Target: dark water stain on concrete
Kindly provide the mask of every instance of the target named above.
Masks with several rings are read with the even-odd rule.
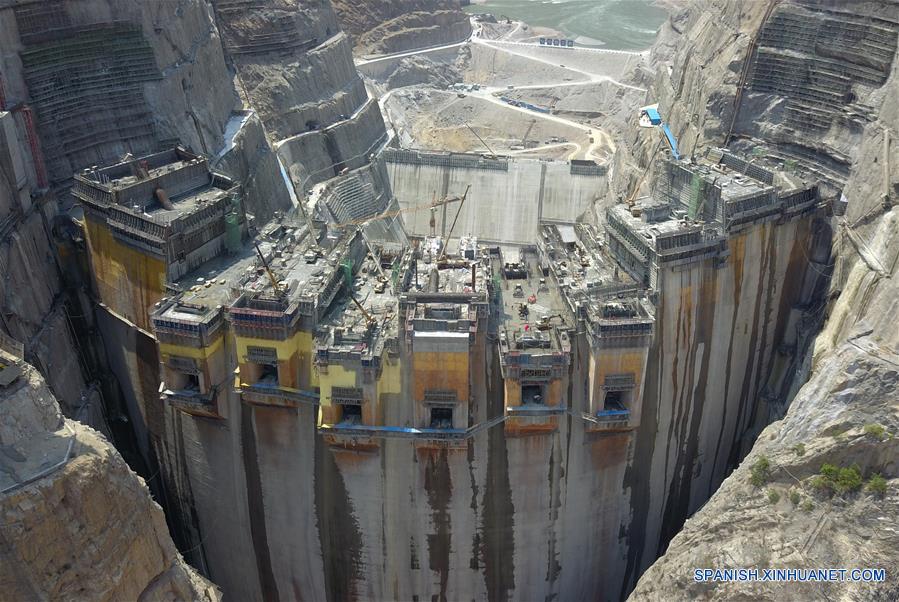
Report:
[[[668,543],[680,530],[691,510],[690,505],[693,477],[693,467],[697,460],[699,434],[704,406],[707,401],[706,388],[709,376],[710,354],[712,350],[712,327],[714,323],[715,306],[714,301],[717,282],[717,272],[710,267],[701,271],[700,278],[699,306],[696,310],[695,330],[685,374],[686,382],[682,385],[681,399],[677,406],[684,409],[678,440],[683,441],[685,446],[676,459],[674,478],[662,517],[658,555],[663,554]],[[703,353],[697,377],[697,351],[702,345]]]
[[[446,448],[428,454],[424,477],[424,484],[429,506],[431,510],[431,520],[436,532],[427,534],[429,568],[439,575],[440,590],[439,595],[431,598],[443,602],[447,600],[447,590],[449,575],[449,563],[451,548],[451,521],[448,509],[452,494],[452,485]]]
[[[417,548],[415,541],[414,536],[410,536],[410,570],[420,570],[420,563],[418,555]]]
[[[280,599],[272,568],[265,524],[265,511],[260,472],[258,462],[252,405],[242,404],[241,409],[241,439],[244,465],[246,477],[247,495],[251,535],[255,556],[256,565],[263,597],[267,601],[276,601]]]
[[[320,437],[316,437],[315,456],[315,509],[323,562],[326,597],[329,601],[341,602],[358,598],[355,584],[363,578],[362,559],[362,537],[357,519],[343,479],[332,452]]]
[[[745,253],[745,238],[735,239],[731,244],[732,248],[731,257],[733,262],[734,280],[732,299],[733,306],[731,319],[730,338],[728,346],[723,395],[724,400],[729,399],[731,378],[733,367],[733,358],[734,344],[738,337],[736,331],[736,324],[739,311],[743,284]],[[717,487],[714,476],[718,473],[718,465],[721,458],[721,448],[724,443],[727,420],[727,404],[723,404],[721,420],[721,427],[716,444],[714,457],[712,459],[712,477],[709,481],[706,497],[710,497]]]
[[[479,490],[474,470],[475,456],[475,441],[472,441],[467,450],[467,460],[471,493],[470,509],[471,509],[475,524],[479,524],[479,506],[478,502]],[[479,570],[480,566],[479,558],[481,543],[480,533],[476,530],[473,535],[472,539],[471,554],[469,562],[469,568],[473,570]]]
[[[646,473],[651,470],[654,445],[659,428],[660,381],[662,376],[657,359],[665,345],[664,329],[658,328],[649,352],[644,383],[644,399],[640,423],[635,441],[633,460],[626,467],[623,482],[623,490],[630,490],[630,499],[632,520],[628,529],[626,561],[618,598],[625,599],[635,585],[637,579],[641,574],[647,535],[646,527],[650,505],[650,480]],[[663,305],[657,309],[657,316],[663,316]]]
[[[166,497],[166,518],[171,532],[177,535],[176,543],[180,549],[188,550],[182,554],[194,567],[201,567],[205,575],[211,579],[215,576],[205,569],[208,567],[198,513],[188,470],[184,438],[184,431],[181,425],[184,418],[180,411],[172,411],[173,433],[171,440],[150,434],[154,460],[159,457],[163,470],[159,471],[163,484],[163,491]]]
[[[551,525],[548,544],[546,581],[552,586],[558,578],[561,572],[561,565],[558,561],[558,553],[556,549],[556,525],[559,515],[559,509],[561,505],[560,494],[560,477],[559,472],[556,468],[556,447],[557,439],[554,435],[549,461],[549,467],[547,480],[550,493],[549,521]]]
[[[513,533],[514,523],[514,508],[509,478],[507,449],[504,429],[500,426],[489,430],[487,436],[487,472],[481,528],[481,557],[483,561],[487,598],[492,602],[509,599],[509,592],[514,589],[514,566],[515,544]],[[504,399],[502,378],[499,369],[493,369],[487,381],[487,391],[488,399]]]
[[[739,459],[741,446],[740,441],[749,425],[758,400],[759,375],[764,362],[762,360],[766,350],[758,348],[765,342],[769,308],[771,301],[772,274],[776,266],[776,238],[771,227],[761,226],[763,230],[757,234],[765,239],[764,250],[762,254],[757,293],[753,308],[752,328],[748,346],[753,352],[746,367],[738,408],[737,420],[729,440],[733,442],[728,457],[728,466],[737,466]]]

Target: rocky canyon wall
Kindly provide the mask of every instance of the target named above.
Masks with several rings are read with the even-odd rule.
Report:
[[[471,35],[471,27],[468,15],[462,12],[459,0],[377,0],[373,1],[349,0],[335,0],[334,5],[343,29],[353,38],[356,51],[360,53],[383,54],[461,41]]]
[[[157,399],[158,367],[153,340],[96,303],[84,232],[67,190],[74,172],[88,167],[179,144],[211,156],[217,166],[243,185],[247,210],[262,220],[291,206],[290,195],[276,157],[255,114],[234,112],[238,99],[211,8],[204,2],[168,3],[106,2],[101,0],[80,2],[0,2],[0,120],[3,126],[0,185],[0,263],[2,278],[2,330],[25,345],[26,357],[41,369],[67,416],[75,417],[113,437],[132,465],[161,477],[150,482],[160,499],[166,499],[165,474],[157,471],[152,405],[142,401]],[[168,515],[177,534],[180,524],[190,524],[189,513]],[[105,274],[120,284],[129,275]]]
[[[557,416],[543,433],[522,434],[504,423],[504,395],[495,348],[481,339],[472,354],[472,425],[482,425],[460,444],[449,445],[386,437],[358,446],[334,443],[316,429],[317,413],[311,406],[273,408],[244,402],[233,390],[222,394],[223,421],[191,416],[159,400],[159,358],[154,338],[102,307],[79,318],[106,350],[96,362],[117,377],[122,411],[136,430],[136,448],[158,470],[173,532],[188,559],[232,598],[243,600],[532,598],[619,599],[738,461],[760,427],[779,414],[793,392],[787,375],[801,370],[807,336],[820,313],[819,297],[830,272],[831,229],[818,213],[749,226],[729,238],[727,256],[661,270],[656,286],[657,318],[644,389],[641,425],[632,432],[593,432],[579,413],[590,409],[587,360],[570,367],[566,400],[571,412]],[[106,3],[93,0],[83,3],[0,4],[11,46],[3,45],[3,76],[11,102],[32,104],[46,160],[44,175],[28,141],[27,112],[15,118],[24,177],[7,178],[6,195],[17,233],[3,238],[11,279],[42,294],[30,308],[17,296],[2,300],[16,317],[3,326],[19,339],[37,339],[63,286],[62,270],[48,259],[52,212],[23,208],[22,189],[60,191],[74,170],[176,140],[208,154],[244,185],[249,210],[263,218],[334,175],[366,184],[370,213],[384,208],[392,195],[382,166],[370,156],[386,139],[382,118],[353,67],[350,45],[329,2],[254,0],[172,3]],[[728,135],[734,105],[763,102],[758,96],[735,100],[742,67],[754,33],[766,16],[765,7],[721,1],[702,3],[671,19],[653,54],[661,70],[646,102],[658,102],[688,153]],[[84,74],[116,54],[98,35],[111,27],[131,41],[144,75],[122,85],[128,100],[105,109],[117,119],[95,127],[83,102],[75,115],[59,114],[52,98],[39,95],[38,59],[82,47],[92,48]],[[648,166],[655,141],[635,132],[621,144],[610,171],[611,191],[625,197]],[[75,369],[70,350],[46,370],[82,390],[92,367]],[[734,120],[738,146],[747,150],[762,143],[766,130],[739,116],[752,111],[744,107]],[[358,200],[351,185],[328,184],[325,203],[336,215]],[[70,119],[96,135],[89,148],[58,140]],[[816,173],[795,142],[780,141],[771,149],[788,154],[805,175]],[[406,386],[392,409],[399,424],[409,416],[413,393]],[[857,126],[851,119],[837,122],[833,145],[844,144]],[[49,38],[25,17],[59,24]],[[126,104],[138,113],[135,131],[126,128]],[[79,252],[77,227],[62,247]],[[241,359],[227,340],[228,368]],[[839,181],[830,170],[825,182],[831,196]],[[104,92],[76,86],[88,101]],[[588,356],[584,332],[572,343]],[[36,224],[30,249],[26,217]],[[158,573],[175,561],[162,553]]]
[[[4,416],[0,423],[0,540],[3,544],[0,556],[0,583],[8,600],[169,600],[213,602],[222,599],[219,591],[187,565],[172,543],[161,508],[153,501],[146,486],[102,435],[81,423],[63,417],[57,403],[41,376],[29,365],[21,363],[22,374],[13,382],[0,388],[0,407]]]
[[[236,79],[246,104],[257,110],[273,146],[282,150],[281,160],[300,195],[319,183],[339,175],[344,169],[352,170],[366,166],[388,136],[376,103],[372,102],[354,66],[350,39],[340,29],[334,9],[329,2],[313,2],[258,0],[249,3],[230,0],[218,0],[214,3],[218,24],[223,33],[225,50],[236,71]],[[389,186],[382,191],[389,196]]]

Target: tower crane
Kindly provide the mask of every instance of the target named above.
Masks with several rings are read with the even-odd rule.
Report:
[[[439,261],[445,259],[448,242],[451,237],[458,218],[471,186],[468,184],[462,196],[451,200],[451,202],[459,201],[460,203],[450,229],[450,231],[446,238],[442,243],[442,251],[438,260]]]
[[[446,196],[439,200],[434,199],[430,207],[431,213],[429,223],[431,237],[436,237],[436,211],[438,207],[443,206],[445,207],[452,203],[459,202],[464,203],[471,185],[468,185],[464,193],[461,197],[457,196],[452,197]],[[458,218],[458,212],[456,216]],[[454,219],[453,226],[455,223]]]

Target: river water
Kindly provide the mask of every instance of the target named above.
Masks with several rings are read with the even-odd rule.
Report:
[[[624,50],[643,50],[652,44],[658,28],[667,17],[666,11],[654,4],[652,0],[488,0],[465,8],[468,13],[491,13],[498,17],[502,15],[535,26],[548,27],[562,32],[566,37],[575,39],[578,44]]]

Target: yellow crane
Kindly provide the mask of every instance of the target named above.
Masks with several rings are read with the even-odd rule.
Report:
[[[351,289],[349,296],[353,302],[361,312],[369,325],[374,324],[376,321],[356,298],[352,290]]]
[[[270,268],[257,242],[254,239],[253,244],[266,272],[276,295],[280,296],[283,292],[279,282]]]

